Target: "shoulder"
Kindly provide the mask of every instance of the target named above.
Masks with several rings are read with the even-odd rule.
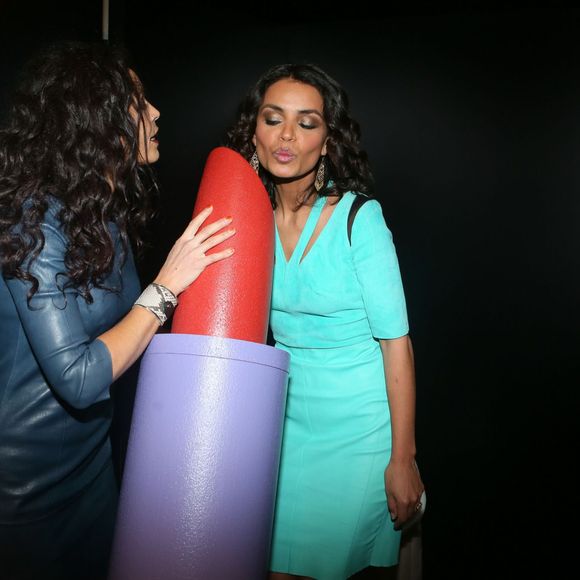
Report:
[[[360,215],[364,220],[369,219],[375,219],[379,216],[382,220],[383,213],[382,212],[382,207],[379,201],[375,198],[359,193],[348,192],[348,194],[351,198],[350,203],[350,212],[356,215]]]
[[[380,204],[377,199],[373,196],[368,194],[356,191],[350,191],[346,192],[342,194],[341,199],[344,198],[345,200],[345,205],[354,204],[360,206],[368,204],[370,202],[374,201]]]
[[[381,204],[377,199],[361,196],[362,199],[357,203],[361,204],[355,212],[350,212],[350,218],[352,234],[352,244],[370,242],[375,243],[381,238],[392,239],[392,234],[387,225],[383,214],[383,210]]]
[[[358,192],[352,191],[348,191],[343,193],[340,200],[344,200],[343,203],[348,206],[357,205],[364,203],[372,198],[364,194]]]

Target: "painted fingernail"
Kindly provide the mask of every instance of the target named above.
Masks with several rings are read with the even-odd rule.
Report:
[[[233,220],[233,216],[229,215],[231,216],[226,216],[224,219],[228,221],[232,221]]]

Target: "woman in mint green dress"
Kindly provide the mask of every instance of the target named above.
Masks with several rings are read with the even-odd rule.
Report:
[[[228,133],[228,144],[246,157],[258,172],[270,194],[276,221],[275,262],[271,324],[277,347],[287,350],[291,357],[289,384],[272,544],[271,579],[312,578],[319,580],[343,580],[369,566],[396,566],[398,559],[400,528],[419,508],[423,486],[415,462],[415,390],[413,361],[403,289],[395,250],[378,201],[370,200],[359,208],[349,240],[347,225],[348,213],[357,195],[370,193],[371,174],[366,156],[359,146],[360,131],[348,111],[348,99],[342,87],[314,65],[279,65],[264,73],[243,102],[237,121]]]

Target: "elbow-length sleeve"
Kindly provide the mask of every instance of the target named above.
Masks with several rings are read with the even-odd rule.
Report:
[[[39,255],[30,265],[30,273],[38,279],[39,289],[30,301],[26,300],[31,284],[17,279],[5,280],[17,310],[22,327],[36,360],[53,392],[71,406],[79,409],[84,408],[109,397],[109,389],[112,382],[112,360],[108,349],[102,341],[87,333],[79,307],[77,291],[70,287],[61,290],[67,281],[64,259],[67,245],[66,240],[49,211],[42,226],[45,243]]]
[[[398,261],[391,233],[385,222],[380,204],[375,200],[370,200],[361,206],[354,221],[352,231],[352,255],[354,267],[361,290],[364,304],[373,336],[378,339],[398,338],[407,334],[409,330],[404,292]]]

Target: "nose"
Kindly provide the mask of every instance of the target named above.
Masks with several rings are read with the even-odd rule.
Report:
[[[159,119],[160,115],[160,111],[154,106],[150,103],[148,103],[148,113],[151,120],[156,121]]]
[[[293,126],[289,123],[284,123],[281,128],[280,139],[283,141],[293,141],[295,138],[295,134]]]

